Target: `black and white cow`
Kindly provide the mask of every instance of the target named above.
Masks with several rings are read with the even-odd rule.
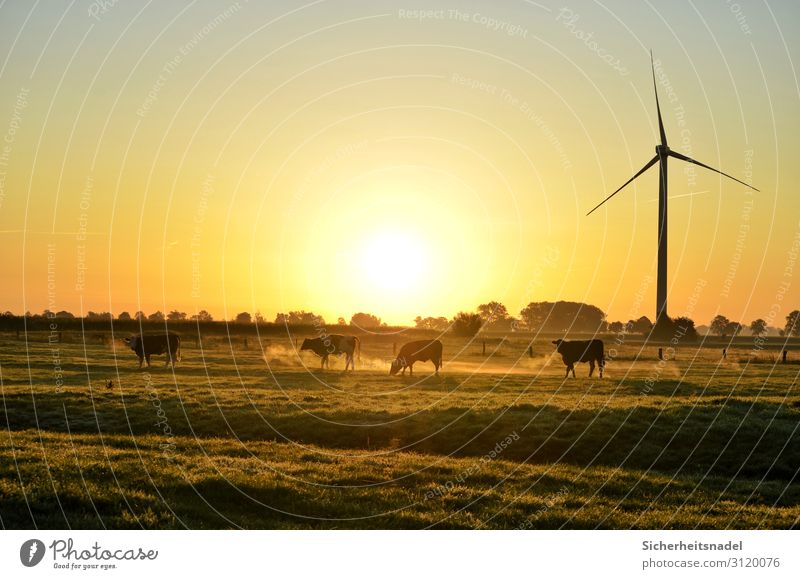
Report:
[[[358,338],[354,336],[349,336],[334,334],[314,338],[308,338],[304,340],[300,350],[310,350],[321,358],[321,369],[329,365],[329,356],[345,354],[346,360],[345,371],[350,367],[355,370],[354,354],[360,347],[360,342]]]
[[[172,332],[164,333],[145,333],[124,338],[124,342],[135,352],[139,359],[139,368],[142,368],[142,362],[146,360],[148,368],[150,365],[150,355],[156,355],[167,354],[166,365],[170,365],[170,361],[174,367],[176,359],[181,361],[180,344],[180,336]]]
[[[595,366],[595,361],[599,366],[600,377],[602,378],[605,364],[604,357],[604,345],[602,340],[596,339],[585,341],[567,341],[559,339],[552,342],[556,346],[556,350],[561,354],[563,362],[567,366],[565,378],[569,376],[571,370],[575,379],[575,373],[574,364],[577,362],[589,362],[590,366],[589,376],[592,376]]]
[[[405,343],[401,348],[396,359],[392,362],[390,370],[390,375],[394,375],[402,369],[402,374],[405,375],[405,369],[408,368],[411,376],[413,374],[413,364],[418,361],[432,361],[435,368],[435,374],[438,375],[439,369],[442,365],[442,354],[443,348],[442,343],[438,340],[422,340]]]

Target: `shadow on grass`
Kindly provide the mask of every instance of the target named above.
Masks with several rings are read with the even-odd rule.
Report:
[[[676,404],[665,408],[631,407],[571,411],[558,406],[525,404],[491,410],[454,407],[407,413],[323,406],[307,411],[285,402],[276,407],[255,400],[256,406],[242,404],[239,398],[213,405],[181,400],[165,391],[157,406],[144,397],[126,397],[123,404],[118,394],[104,393],[91,397],[70,391],[58,395],[51,393],[32,395],[22,392],[4,397],[6,413],[0,413],[0,427],[12,430],[37,429],[44,433],[105,434],[161,435],[168,424],[170,436],[238,439],[242,441],[287,441],[362,454],[390,453],[403,450],[438,455],[479,457],[491,452],[512,434],[519,437],[497,453],[502,460],[536,463],[563,463],[580,466],[613,466],[666,473],[692,473],[744,479],[792,480],[800,467],[800,433],[797,428],[800,415],[796,408],[772,403],[711,398],[705,405]]]

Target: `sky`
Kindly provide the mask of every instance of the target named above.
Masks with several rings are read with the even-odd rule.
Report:
[[[800,55],[800,6],[793,1],[677,2],[379,1],[244,2],[38,1],[7,0],[0,5],[0,234],[4,251],[0,309],[15,311],[209,311],[219,319],[257,310],[270,320],[280,311],[311,310],[332,321],[364,310],[391,324],[410,324],[415,316],[449,316],[495,299],[516,314],[527,302],[565,300],[596,304],[614,321],[655,315],[658,168],[653,168],[589,217],[585,214],[653,157],[658,132],[649,54],[653,50],[666,133],[671,147],[756,186],[758,193],[710,172],[669,161],[669,313],[707,323],[717,312],[746,323],[758,316],[779,327],[790,310],[800,307],[800,265],[795,265],[800,243],[800,166],[800,91],[795,63]]]

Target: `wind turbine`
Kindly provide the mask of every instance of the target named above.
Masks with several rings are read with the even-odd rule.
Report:
[[[658,162],[659,166],[658,232],[657,296],[656,301],[656,322],[667,316],[667,234],[668,230],[667,209],[668,192],[667,187],[667,160],[671,157],[706,168],[759,192],[759,190],[725,173],[670,149],[667,142],[659,105],[652,52],[651,53],[651,64],[661,143],[655,146],[656,154],[642,169],[590,211],[587,216],[591,214],[652,166]]]

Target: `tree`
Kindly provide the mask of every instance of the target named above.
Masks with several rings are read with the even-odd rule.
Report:
[[[800,335],[800,311],[794,309],[786,318],[786,323],[784,329],[784,336],[796,336]]]
[[[164,315],[161,311],[157,311],[147,317],[148,321],[164,321]]]
[[[235,323],[240,324],[248,324],[252,323],[251,315],[247,312],[242,312],[237,315],[235,319]]]
[[[767,324],[765,320],[760,318],[752,321],[749,327],[752,335],[756,336],[760,336],[766,333],[767,328]]]
[[[143,311],[137,311],[134,316],[134,319],[138,321],[145,321],[147,318]]]
[[[371,314],[360,312],[355,314],[351,317],[350,324],[351,326],[355,326],[361,328],[376,328],[381,326],[381,319]]]
[[[685,316],[678,317],[674,319],[662,314],[659,318],[655,326],[650,329],[646,334],[646,338],[664,341],[668,341],[673,344],[685,342],[693,342],[697,340],[698,334],[694,321]]]
[[[475,313],[459,312],[454,318],[451,325],[452,332],[457,335],[472,337],[481,329],[483,322],[479,314]]]
[[[484,304],[480,304],[477,309],[477,313],[481,318],[484,326],[488,327],[504,325],[507,325],[510,319],[510,316],[506,307],[501,303],[494,301]]]
[[[557,301],[559,302],[532,302],[520,311],[520,317],[528,329],[532,331],[542,331],[563,333],[567,331],[592,333],[596,332],[601,328],[605,318],[604,312],[595,306],[587,304],[575,302]]]
[[[695,324],[693,320],[685,316],[674,318],[673,322],[675,330],[674,335],[678,340],[696,341],[698,337],[698,333],[695,327]]]
[[[254,314],[253,318],[255,323],[258,324],[264,324],[265,320],[262,314],[257,310]]]
[[[192,315],[190,319],[194,321],[201,322],[209,322],[213,321],[213,317],[205,310],[201,310],[196,314]]]
[[[743,327],[739,322],[730,322],[726,330],[725,335],[729,335],[732,337],[736,337],[742,331]]]
[[[176,310],[172,310],[167,316],[167,319],[171,321],[179,321],[187,319],[187,314],[185,312],[181,312]]]
[[[346,320],[342,317],[338,317],[337,322],[338,326],[342,326],[346,325]]]
[[[425,317],[417,316],[414,321],[416,328],[440,331],[446,331],[450,324],[446,317]]]
[[[637,320],[629,320],[626,326],[629,333],[649,334],[653,328],[653,324],[647,316],[642,316]]]
[[[620,333],[624,331],[625,325],[620,321],[614,321],[616,322],[612,322],[608,325],[608,329],[610,332],[619,334]]]
[[[108,312],[97,312],[89,311],[86,316],[86,320],[97,321],[109,321],[113,319],[112,314]]]
[[[117,319],[120,321],[127,321],[132,319],[130,314],[126,311],[122,311],[119,315]]]
[[[291,311],[287,314],[281,313],[276,314],[275,324],[294,325],[324,325],[324,318],[313,313],[313,312],[299,311]]]
[[[710,322],[710,332],[719,336],[724,337],[729,330],[729,327],[731,323],[729,319],[722,315],[718,315]]]

